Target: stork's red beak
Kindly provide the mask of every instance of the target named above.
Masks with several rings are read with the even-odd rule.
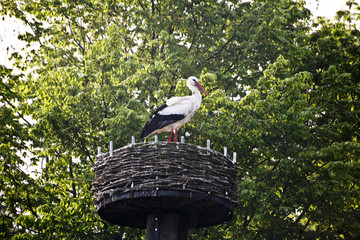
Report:
[[[206,96],[210,96],[208,94],[201,85],[197,82],[195,83],[199,90],[203,92]]]

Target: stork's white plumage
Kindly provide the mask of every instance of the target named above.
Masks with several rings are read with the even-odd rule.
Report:
[[[190,120],[190,119],[200,107],[202,100],[200,91],[201,91],[208,96],[207,92],[204,89],[198,82],[197,78],[192,76],[188,78],[187,83],[188,88],[192,91],[192,95],[183,97],[174,97],[167,100],[165,104],[161,105],[152,115],[150,120],[145,124],[141,134],[141,138],[145,138],[153,134],[162,132],[167,131],[171,131],[167,142],[171,142],[172,133],[175,132],[175,142],[177,142],[177,130],[183,125]]]

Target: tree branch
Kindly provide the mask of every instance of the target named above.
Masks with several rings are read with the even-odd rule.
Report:
[[[6,103],[10,105],[12,109],[14,109],[20,118],[26,123],[29,128],[31,125],[20,112],[16,111],[16,107],[5,97],[3,93],[0,93],[3,98],[4,99]]]

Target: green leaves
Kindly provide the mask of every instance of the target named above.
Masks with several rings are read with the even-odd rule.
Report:
[[[348,212],[343,214],[334,214],[337,209],[347,208],[344,203],[353,200],[353,190],[357,182],[351,173],[359,167],[353,161],[358,162],[357,157],[353,158],[353,150],[358,147],[358,131],[353,128],[356,124],[358,117],[353,116],[350,109],[343,111],[352,95],[349,84],[356,88],[356,81],[350,80],[351,76],[344,72],[343,74],[333,65],[323,72],[319,79],[317,73],[303,72],[293,74],[293,69],[289,68],[290,62],[281,57],[264,72],[264,77],[258,81],[258,86],[245,97],[242,102],[244,114],[242,135],[240,139],[244,141],[242,145],[249,146],[253,145],[253,150],[240,161],[243,171],[244,181],[240,182],[241,192],[255,197],[254,199],[243,197],[242,206],[246,209],[249,204],[256,210],[251,213],[258,229],[257,233],[266,238],[273,237],[277,238],[284,234],[275,225],[269,229],[269,224],[279,224],[283,226],[289,226],[288,234],[296,236],[298,231],[305,231],[305,236],[310,233],[312,237],[321,236],[320,232],[326,230],[318,222],[326,223],[331,227],[327,229],[327,236],[335,236],[340,228],[344,228]],[[256,218],[257,214],[263,214],[262,210],[267,213],[264,217]],[[267,226],[267,232],[262,233],[261,226]],[[334,213],[327,215],[328,210]],[[340,114],[333,112],[335,108]],[[338,81],[342,84],[332,84]],[[275,191],[277,196],[271,196]],[[254,183],[249,186],[248,181]],[[318,230],[313,231],[311,226]],[[253,191],[258,188],[259,192]],[[348,116],[345,121],[344,116]],[[349,136],[352,140],[350,144]],[[353,211],[358,211],[351,207]]]
[[[221,152],[224,146],[238,153],[239,177],[239,204],[233,220],[226,224],[189,232],[190,239],[321,239],[359,239],[359,141],[359,30],[355,24],[359,14],[353,10],[357,3],[349,1],[353,9],[338,13],[337,22],[331,23],[321,19],[314,23],[309,22],[310,12],[304,7],[305,3],[284,0],[243,2],[235,1],[101,1],[86,0],[74,1],[37,1],[15,2],[5,0],[0,3],[0,11],[18,17],[31,27],[32,32],[18,37],[28,43],[38,42],[39,50],[30,51],[28,56],[13,54],[17,67],[25,72],[19,75],[1,66],[0,102],[1,204],[4,210],[0,220],[2,238],[20,238],[141,239],[145,235],[142,231],[108,225],[97,216],[92,202],[91,181],[93,177],[91,167],[98,145],[107,152],[108,141],[113,140],[116,148],[126,145],[133,134],[137,137],[152,111],[171,97],[189,95],[185,80],[190,76],[197,76],[210,96],[203,96],[202,106],[190,122],[180,129],[179,134],[186,136],[186,142],[204,146],[207,139],[211,139],[212,148]],[[24,171],[26,164],[38,169],[30,174]]]

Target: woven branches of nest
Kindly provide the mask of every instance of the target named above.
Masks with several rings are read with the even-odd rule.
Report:
[[[114,151],[113,156],[108,153],[97,156],[97,161],[93,167],[95,174],[95,178],[93,184],[94,199],[97,209],[114,194],[119,194],[135,191],[143,191],[172,190],[197,192],[211,195],[223,199],[236,205],[237,201],[237,168],[229,158],[213,150],[185,143],[151,142],[147,143],[141,143],[131,144]]]

